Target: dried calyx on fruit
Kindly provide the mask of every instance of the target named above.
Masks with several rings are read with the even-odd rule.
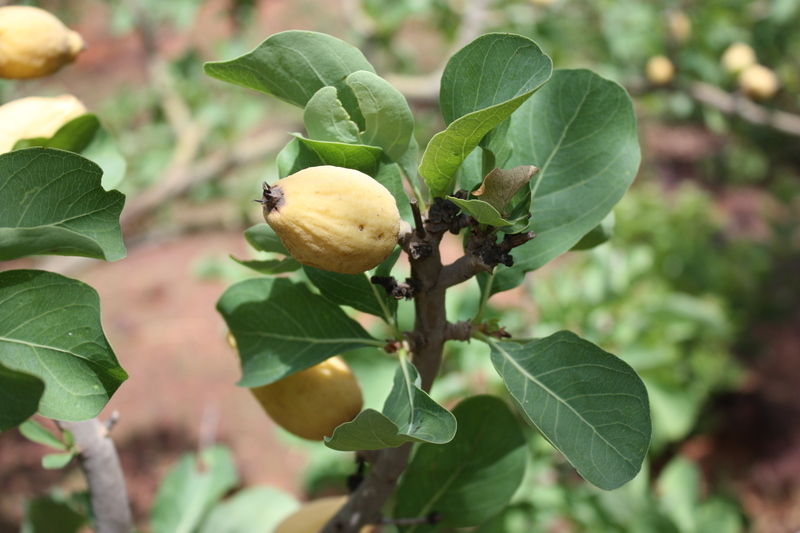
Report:
[[[401,220],[393,195],[381,184],[371,177],[357,170],[330,166],[319,166],[304,169],[271,185],[264,184],[263,198],[258,200],[263,206],[264,217],[291,255],[303,264],[329,271],[348,274],[360,274],[375,267],[390,255],[396,246]]]
[[[15,79],[37,78],[51,74],[74,60],[84,47],[84,42],[79,34],[69,29],[53,15],[39,8],[27,6],[0,6],[0,78]]]
[[[250,389],[273,421],[294,435],[311,440],[322,440],[326,436],[330,437],[336,427],[353,419],[361,411],[363,401],[361,389],[353,373],[341,357],[336,356],[314,366],[267,385]]]
[[[16,142],[22,139],[39,138],[48,138],[52,136],[65,124],[75,118],[87,113],[86,108],[78,99],[71,95],[62,95],[55,97],[28,97],[12,101],[0,106],[0,153],[11,151]]]

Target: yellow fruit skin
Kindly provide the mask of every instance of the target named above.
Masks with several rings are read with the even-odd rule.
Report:
[[[40,137],[50,137],[57,132],[59,128],[71,120],[88,112],[78,99],[71,95],[62,95],[57,97],[31,97],[15,100],[0,106],[0,153],[10,152],[17,140]]]
[[[341,357],[336,356],[319,364],[267,385],[250,389],[272,420],[288,431],[302,438],[320,441],[326,436],[330,437],[337,426],[353,419],[361,411],[363,401],[361,389],[353,373]]]
[[[666,56],[660,55],[649,58],[646,67],[646,75],[649,82],[655,85],[665,85],[671,82],[674,76],[675,70],[673,63]]]
[[[329,271],[348,274],[360,274],[378,265],[391,254],[397,242],[401,219],[393,196],[385,187],[371,177],[356,170],[330,166],[320,166],[305,169],[278,181],[265,191],[264,217],[293,257],[303,264]],[[269,193],[279,200],[273,208],[266,200]]]
[[[755,51],[746,43],[737,42],[731,45],[726,49],[721,58],[721,63],[723,67],[727,72],[735,74],[741,72],[757,62]]]
[[[273,533],[318,533],[322,528],[339,510],[348,501],[346,496],[329,497],[322,498],[308,502],[278,525],[273,531]],[[359,533],[366,533],[375,529],[371,526],[364,526]]]
[[[85,46],[80,35],[64,26],[62,22],[46,11],[35,7],[25,6],[0,6],[0,77],[10,79],[25,79],[42,77],[54,73],[66,64],[71,63]]]
[[[755,100],[765,100],[771,98],[778,91],[779,85],[779,81],[775,73],[767,67],[757,64],[749,66],[738,75],[737,82],[740,88],[751,98]]]

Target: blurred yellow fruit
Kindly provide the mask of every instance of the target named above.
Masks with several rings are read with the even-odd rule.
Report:
[[[293,257],[303,264],[329,271],[347,274],[360,274],[376,266],[389,256],[396,246],[401,221],[394,197],[384,186],[369,176],[356,170],[331,166],[319,166],[305,169],[278,181],[270,187],[265,184],[262,202],[265,221],[273,228],[283,244]]]
[[[55,72],[65,65],[73,61],[84,47],[84,42],[79,34],[69,29],[53,15],[39,8],[27,6],[0,6],[0,77],[10,79],[25,79],[42,77]]]
[[[683,43],[687,41],[691,35],[692,27],[691,20],[685,12],[680,10],[673,10],[668,13],[668,30],[671,37],[678,43]]]
[[[302,438],[313,440],[322,440],[326,436],[330,437],[337,426],[353,419],[361,410],[363,402],[361,389],[353,373],[341,357],[335,356],[319,364],[267,385],[251,389],[256,398],[273,421],[288,431]]]
[[[541,7],[548,7],[553,4],[556,0],[529,0],[531,4]]]
[[[340,497],[330,497],[322,498],[308,502],[278,525],[273,531],[273,533],[318,533],[322,528],[341,508],[348,501],[346,496]],[[368,525],[361,528],[360,533],[367,533],[373,530],[373,526]]]
[[[755,64],[748,67],[740,73],[737,79],[737,83],[741,89],[746,95],[755,100],[765,100],[771,98],[778,91],[779,85],[779,81],[775,73],[770,69],[762,65]]]
[[[665,85],[671,82],[675,73],[675,69],[673,64],[670,59],[662,55],[650,57],[646,65],[646,76],[649,82],[654,85]]]
[[[726,49],[721,58],[721,63],[725,71],[735,74],[740,72],[757,62],[755,51],[746,43],[737,42],[731,45]]]
[[[48,138],[57,132],[59,128],[71,120],[86,113],[86,108],[78,99],[71,95],[63,95],[56,97],[28,97],[12,101],[0,106],[0,153],[10,152],[17,140],[40,137]]]

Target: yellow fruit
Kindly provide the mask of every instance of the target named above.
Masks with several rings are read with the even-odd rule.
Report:
[[[738,42],[731,45],[726,49],[721,58],[721,63],[724,69],[728,72],[734,74],[738,73],[744,70],[748,67],[755,64],[757,60],[755,52],[749,45],[745,43]]]
[[[692,27],[691,19],[689,17],[684,11],[679,10],[669,11],[668,18],[668,30],[671,37],[678,43],[683,43],[687,41],[691,35]]]
[[[84,42],[79,34],[69,29],[53,15],[39,8],[26,6],[0,7],[0,77],[11,79],[22,79],[42,77],[55,72],[65,65],[72,62],[84,47]]]
[[[28,97],[12,101],[0,106],[0,153],[10,152],[17,140],[40,137],[50,137],[57,132],[59,128],[71,120],[86,113],[86,108],[78,99],[71,95],[63,95],[56,97]]]
[[[671,82],[674,76],[675,70],[674,66],[670,59],[663,55],[659,55],[650,58],[647,63],[646,68],[646,76],[649,82],[655,85],[665,85]]]
[[[346,496],[329,497],[322,498],[308,502],[278,525],[273,531],[273,533],[318,533],[327,522],[343,507],[347,500]],[[367,533],[374,528],[368,525],[363,527],[359,533]]]
[[[771,98],[777,91],[779,87],[779,82],[775,73],[770,69],[762,65],[755,64],[748,67],[740,73],[737,79],[738,85],[746,95],[755,100],[765,100]]]
[[[265,220],[273,229],[291,255],[301,263],[324,270],[348,274],[360,274],[376,266],[389,256],[395,247],[400,227],[400,216],[393,196],[385,187],[371,177],[356,170],[330,166],[319,166],[305,169],[278,181],[271,186],[265,184],[262,202]]]
[[[273,421],[288,431],[302,438],[313,440],[322,440],[326,436],[330,437],[337,426],[353,419],[361,410],[363,403],[361,389],[353,373],[341,357],[336,356],[319,364],[267,385],[251,389],[256,398]]]

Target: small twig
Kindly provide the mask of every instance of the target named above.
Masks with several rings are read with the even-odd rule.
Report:
[[[421,239],[425,237],[425,229],[423,220],[418,202],[416,198],[412,198],[410,201],[411,208],[415,224],[415,228],[414,229],[417,236]]]
[[[118,422],[120,418],[120,414],[118,410],[114,410],[109,417],[102,423],[106,428],[107,433],[108,431],[109,433]]]
[[[443,519],[443,515],[437,512],[433,512],[424,517],[406,518],[398,518],[394,519],[390,518],[385,518],[381,521],[381,525],[394,525],[398,526],[421,525],[425,524],[430,525],[434,525],[438,523]]]
[[[73,435],[75,448],[79,451],[78,459],[86,478],[89,487],[91,506],[95,521],[97,533],[130,533],[132,529],[132,517],[124,477],[114,442],[108,435],[107,425],[95,418],[84,422],[72,422],[56,421],[61,431],[68,431]]]

